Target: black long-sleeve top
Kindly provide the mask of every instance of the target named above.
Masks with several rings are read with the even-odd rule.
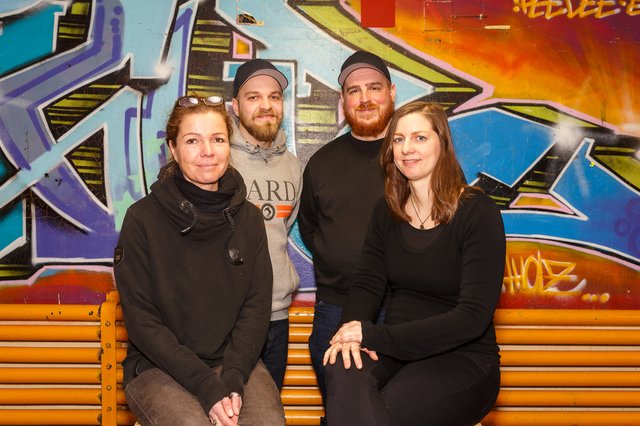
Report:
[[[412,226],[393,219],[384,199],[377,204],[371,219],[357,274],[343,312],[342,322],[361,319],[363,334],[362,346],[401,360],[416,360],[455,350],[499,356],[493,324],[493,315],[501,292],[506,247],[503,223],[499,210],[491,199],[476,190],[470,195],[462,198],[458,209],[450,222],[429,231],[420,231],[405,228]],[[437,232],[435,239],[426,247],[412,248],[403,236],[407,232]],[[388,284],[391,292],[384,325],[371,323],[378,309]]]
[[[303,186],[298,217],[299,228],[303,241],[312,254],[317,288],[316,299],[336,305],[343,305],[353,280],[366,232],[369,219],[374,206],[383,193],[383,174],[378,164],[378,158],[382,140],[365,141],[354,138],[350,131],[323,146],[309,160],[303,173]]]

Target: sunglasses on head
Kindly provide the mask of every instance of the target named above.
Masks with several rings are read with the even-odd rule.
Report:
[[[220,106],[224,104],[224,99],[219,96],[200,97],[188,96],[183,96],[177,100],[177,104],[182,107],[192,107],[196,106],[201,102],[207,106]]]

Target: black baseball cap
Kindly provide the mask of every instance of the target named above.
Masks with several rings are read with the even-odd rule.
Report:
[[[374,54],[366,51],[357,51],[347,58],[343,64],[338,79],[339,84],[343,86],[345,81],[349,74],[358,69],[365,68],[369,68],[378,71],[386,77],[391,82],[391,78],[387,66],[381,58]]]
[[[282,91],[284,91],[288,85],[288,81],[284,74],[279,71],[276,67],[266,60],[260,59],[253,59],[246,62],[239,67],[236,72],[233,84],[233,98],[236,98],[240,89],[250,78],[261,75],[266,75],[275,79],[280,86]]]

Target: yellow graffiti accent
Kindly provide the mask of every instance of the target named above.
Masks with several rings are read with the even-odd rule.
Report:
[[[609,155],[596,155],[596,158],[609,167],[623,178],[637,189],[640,189],[640,161],[631,156]]]
[[[593,17],[599,19],[605,18],[622,13],[632,16],[640,15],[640,0],[514,0],[514,5],[513,10],[517,13],[521,12],[529,18],[533,19],[543,17],[548,20],[561,16],[566,16],[568,19]]]
[[[516,259],[507,257],[506,264],[506,275],[503,280],[503,292],[512,295],[519,293],[538,296],[579,295],[586,285],[586,279],[578,281],[578,276],[572,273],[577,264],[573,262],[560,261],[544,259],[538,250],[537,255],[530,255],[525,259],[520,258],[519,265]],[[578,283],[567,291],[560,288],[563,283],[575,283]],[[529,279],[533,272],[533,283]]]
[[[553,199],[549,198],[534,197],[523,195],[516,200],[517,201],[513,204],[518,207],[533,208],[537,207],[548,208],[556,208],[556,209],[560,207],[557,201]]]
[[[580,119],[576,118],[555,110],[543,105],[539,106],[533,105],[506,105],[506,108],[515,111],[519,113],[528,115],[533,117],[540,118],[559,124],[563,124],[594,128],[597,127],[596,125]]]
[[[251,46],[243,40],[239,39],[238,39],[236,40],[235,41],[235,48],[234,50],[236,54],[243,55],[249,55],[251,52]]]

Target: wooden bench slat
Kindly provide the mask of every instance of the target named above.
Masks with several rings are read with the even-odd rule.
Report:
[[[98,386],[90,388],[85,387],[79,388],[64,388],[56,387],[50,388],[44,387],[4,388],[0,388],[0,405],[102,405],[102,389]],[[123,389],[116,389],[116,402],[121,405],[126,405],[127,400]]]
[[[507,388],[503,388],[500,392],[496,404],[499,407],[520,407],[524,406],[529,407],[640,407],[640,391],[611,389],[605,390],[572,390],[568,389],[520,390]]]
[[[136,419],[132,412],[128,409],[124,409],[120,407],[116,411],[117,426],[127,426],[136,424]]]
[[[498,340],[503,344],[537,344],[552,345],[556,344],[587,345],[640,345],[640,330],[606,329],[521,329],[497,327],[496,332]],[[309,327],[297,325],[290,326],[289,343],[308,343],[309,334],[311,330]]]
[[[101,384],[100,366],[92,368],[88,368],[40,367],[0,367],[0,383],[7,384],[17,383],[28,384],[51,384],[55,383],[66,384],[92,384],[90,383]]]
[[[640,357],[638,351],[623,351],[621,352],[609,350],[501,350],[501,366],[548,366],[563,367],[580,366],[584,367],[588,366],[595,367],[636,367],[640,366]]]
[[[289,348],[288,352],[287,365],[311,365],[311,359],[310,354],[308,348]]]
[[[544,326],[562,325],[565,326],[581,326],[585,325],[592,326],[636,326],[640,325],[640,310],[599,310],[565,309],[497,309],[494,318],[494,323],[501,325],[521,325]]]
[[[507,329],[498,327],[496,330],[497,340],[503,345],[517,344],[532,345],[609,345],[629,346],[640,345],[640,330],[601,329]]]
[[[99,321],[99,311],[100,305],[86,305],[81,304],[73,305],[69,304],[65,305],[49,304],[0,304],[0,319],[4,320],[19,321],[23,320],[36,321]]]
[[[44,325],[0,325],[0,341],[54,341],[58,342],[71,341],[92,341],[99,342],[100,338],[100,329],[99,324],[95,325],[53,325],[48,324]]]
[[[320,417],[324,415],[324,410],[320,409],[303,410],[297,409],[291,409],[285,406],[286,425],[289,426],[305,426],[320,425]]]
[[[100,387],[88,388],[41,388],[0,388],[0,405],[101,405],[100,391]]]
[[[319,389],[291,389],[283,388],[281,392],[281,397],[283,405],[306,405],[315,406],[322,405],[322,397],[320,393]]]
[[[501,385],[507,387],[511,386],[528,387],[547,387],[566,386],[571,387],[600,386],[623,387],[640,387],[640,371],[573,371],[563,370],[561,375],[557,369],[552,371],[532,370],[522,371],[502,370],[501,377]],[[309,369],[301,370],[287,369],[285,373],[284,386],[317,386],[317,380],[313,370],[310,366]]]
[[[2,346],[0,349],[0,362],[7,363],[95,363],[99,363],[101,351],[99,347],[54,347],[32,346],[22,346],[14,347]]]
[[[125,326],[120,324],[116,324],[116,341],[119,342],[127,342],[128,340],[128,335]]]
[[[534,411],[529,410],[517,411],[510,411],[496,410],[489,413],[482,421],[482,426],[501,426],[505,425],[512,426],[566,426],[570,425],[583,426],[635,426],[640,425],[640,411],[552,411],[548,410]]]
[[[308,343],[309,337],[311,331],[311,327],[307,325],[291,324],[289,328],[289,343]]]
[[[495,314],[494,321],[497,325],[521,325],[544,326],[562,325],[567,326],[581,326],[585,325],[594,326],[600,325],[607,326],[640,326],[640,310],[599,310],[565,309],[498,309]],[[303,307],[290,307],[290,323],[312,324],[314,307]]]
[[[100,416],[101,412],[99,408],[96,409],[4,409],[0,409],[0,425],[48,425],[52,426],[57,425],[100,425]]]
[[[314,307],[289,307],[289,319],[290,323],[295,324],[313,324],[313,319]]]
[[[640,387],[640,371],[557,371],[542,371],[538,370],[528,371],[505,371],[504,368],[501,372],[501,386],[506,387],[557,387],[561,386],[566,387],[604,387]]]
[[[557,350],[501,350],[501,365],[506,366],[591,366],[595,367],[600,366],[636,367],[640,366],[640,357],[637,352],[633,351],[622,352],[610,351],[595,351]],[[308,349],[302,348],[289,349],[288,360],[288,364],[295,365],[311,365],[311,360]]]
[[[295,369],[287,368],[285,371],[285,375],[283,384],[286,386],[309,386],[313,387],[317,386],[317,379],[314,371],[310,366],[305,369]]]

